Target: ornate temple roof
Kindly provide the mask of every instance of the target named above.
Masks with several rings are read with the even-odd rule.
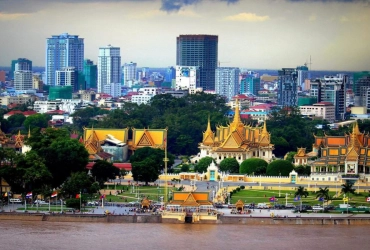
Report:
[[[203,135],[203,140],[199,147],[207,146],[211,146],[215,152],[228,152],[226,151],[235,152],[247,151],[251,148],[264,147],[274,147],[271,143],[270,134],[267,129],[266,122],[264,122],[263,127],[253,127],[249,125],[244,124],[241,120],[239,109],[239,102],[236,97],[235,110],[235,114],[231,123],[226,126],[222,126],[220,125],[216,127],[216,134],[212,132],[210,123],[210,119],[208,118],[207,128]]]

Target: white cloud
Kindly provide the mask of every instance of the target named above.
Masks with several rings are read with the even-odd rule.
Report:
[[[252,22],[261,22],[266,21],[270,19],[270,17],[266,15],[267,16],[258,16],[257,14],[253,13],[239,13],[239,14],[231,16],[228,16],[224,18],[225,20],[232,21]]]
[[[14,20],[22,18],[28,15],[29,14],[21,13],[1,13],[0,11],[0,20]]]

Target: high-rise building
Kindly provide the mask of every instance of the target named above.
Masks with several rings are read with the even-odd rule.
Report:
[[[328,102],[332,103],[335,107],[335,119],[340,120],[344,119],[344,115],[346,111],[346,87],[349,83],[349,79],[348,75],[339,74],[335,76],[325,76],[321,78],[311,81],[310,94],[312,96],[317,96],[317,102]]]
[[[127,87],[131,87],[136,78],[137,74],[137,63],[131,62],[129,63],[125,63],[122,68],[123,70],[123,85]]]
[[[178,90],[195,90],[198,86],[199,88],[199,68],[197,67],[180,66],[176,66],[176,82],[175,89]]]
[[[309,73],[307,65],[303,65],[305,66],[299,66],[295,69],[297,69],[297,81],[298,87],[302,88],[300,89],[303,90],[308,90],[306,89],[305,88],[305,80],[309,78]]]
[[[284,69],[278,71],[278,95],[277,97],[278,105],[287,106],[297,106],[298,102],[298,97],[297,70],[293,68],[282,68]]]
[[[239,78],[240,72],[239,68],[231,67],[220,67],[216,69],[215,78],[215,90],[216,94],[218,94],[227,98],[227,100],[231,100],[234,96],[238,94],[239,90]]]
[[[355,106],[368,106],[365,104],[369,101],[367,97],[370,90],[370,72],[368,71],[365,71],[361,72],[357,72],[353,74],[353,86],[354,100]]]
[[[218,59],[218,35],[180,35],[177,39],[176,65],[181,66],[195,66],[199,67],[200,79],[200,86],[205,90],[215,90],[215,71],[217,67]]]
[[[11,65],[11,69],[9,73],[9,79],[14,79],[14,71],[22,70],[31,71],[32,71],[32,61],[25,58],[19,58],[15,60],[12,60]]]
[[[249,94],[258,95],[258,91],[259,91],[261,87],[261,83],[260,78],[257,72],[250,71],[246,71],[241,73],[240,87],[240,91],[238,91],[242,94]]]
[[[92,61],[88,59],[84,60],[84,71],[83,71],[85,79],[86,85],[86,89],[96,89],[97,87],[97,65],[94,65],[93,61]]]
[[[80,38],[76,35],[69,35],[68,33],[64,33],[60,35],[54,35],[50,38],[47,38],[46,55],[46,84],[54,86],[55,85],[55,72],[63,68],[70,67],[74,67],[78,71],[83,71],[84,49],[84,39]]]
[[[170,82],[168,83],[172,82],[172,80],[176,79],[176,69],[173,67],[171,66],[166,69],[165,77],[164,81],[166,82]]]
[[[55,86],[72,86],[72,90],[75,91],[77,91],[78,90],[77,71],[74,67],[67,67],[60,70],[57,70],[55,74],[56,75]]]
[[[14,71],[14,86],[15,90],[29,90],[33,88],[33,82],[32,75],[32,71],[28,70],[16,70],[18,71]]]
[[[104,86],[108,84],[115,83],[121,83],[121,63],[120,48],[109,45],[108,46],[99,48],[98,67],[98,92],[103,93],[105,88]]]
[[[38,90],[40,90],[40,92],[43,88],[43,82],[41,78],[41,75],[37,74],[33,74],[32,81],[33,81],[33,85],[32,83],[33,87],[31,88]]]

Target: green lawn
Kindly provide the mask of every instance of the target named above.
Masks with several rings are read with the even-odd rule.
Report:
[[[109,189],[111,195],[107,195],[106,197],[106,201],[111,202],[125,202],[140,201],[143,197],[147,197],[151,200],[158,201],[160,196],[164,196],[165,188],[161,186],[162,187],[150,186],[141,186],[135,187],[132,190],[132,186],[118,186],[117,185],[116,189],[111,189],[112,187],[114,188],[114,186],[110,186]],[[178,190],[172,187],[168,187],[168,192],[172,192]],[[116,194],[117,190],[123,190],[123,192]],[[127,187],[128,187],[129,190],[127,190]]]
[[[242,190],[234,194],[233,194],[231,199],[231,203],[234,204],[239,200],[241,200],[245,203],[273,203],[269,201],[269,197],[276,197],[277,199],[276,203],[285,204],[286,200],[285,195],[287,192],[281,192],[279,197],[279,190]],[[353,206],[370,206],[370,202],[366,202],[366,198],[369,193],[360,193],[359,195],[355,194],[355,195],[351,194],[349,204]],[[319,204],[322,205],[322,202],[317,200],[314,193],[310,192],[307,198],[302,197],[302,203],[311,205],[315,205]],[[288,192],[287,201],[289,203],[296,205],[300,204],[300,201],[294,201],[294,191]],[[338,206],[339,204],[343,204],[343,195],[341,195],[339,200],[333,200],[329,203],[333,205]],[[334,196],[336,192],[329,192],[330,196]]]

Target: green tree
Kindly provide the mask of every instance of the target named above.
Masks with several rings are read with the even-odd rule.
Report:
[[[38,155],[43,157],[46,165],[52,175],[52,188],[57,188],[74,172],[85,171],[89,155],[83,144],[82,144],[75,139],[71,139],[68,131],[63,129],[56,129],[48,128],[42,132],[38,129],[34,130],[27,142],[27,144],[31,146],[32,150],[30,151],[35,151]]]
[[[294,197],[300,196],[298,197],[303,197],[307,198],[308,194],[309,194],[307,190],[303,189],[305,188],[301,186],[299,186],[296,191],[294,195],[296,196]]]
[[[134,181],[141,181],[145,182],[145,185],[148,185],[149,182],[153,182],[157,180],[159,176],[160,172],[158,164],[155,163],[153,159],[149,158],[143,159],[145,160],[134,162],[132,164],[132,174]]]
[[[329,190],[328,187],[322,188],[320,187],[318,191],[316,193],[316,198],[320,198],[321,199],[325,202],[326,201],[328,202],[331,198],[329,194]]]
[[[98,181],[101,188],[103,188],[105,182],[109,179],[115,179],[120,173],[119,169],[109,162],[101,160],[98,160],[93,166],[92,170],[91,171],[93,177],[97,179],[95,180]]]
[[[14,128],[21,127],[26,119],[26,117],[22,114],[15,114],[13,115],[8,118],[8,122],[11,124],[12,128]]]
[[[207,171],[207,169],[214,159],[211,157],[207,157],[209,156],[202,158],[201,158],[197,164],[195,166],[194,170],[199,173],[202,173]]]
[[[346,182],[346,183],[341,185],[342,189],[341,187],[341,192],[343,192],[349,199],[349,195],[351,194],[355,194],[355,190],[357,189],[353,188],[353,184],[351,183]]]
[[[239,172],[243,174],[245,174],[252,175],[250,174],[258,175],[262,175],[266,174],[266,171],[268,163],[264,160],[259,158],[250,158],[246,160],[245,160],[241,163]]]
[[[277,176],[281,175],[282,176],[289,176],[289,174],[294,168],[293,164],[291,162],[284,160],[275,160],[268,164],[266,174],[269,176]]]
[[[310,176],[311,172],[311,168],[310,166],[298,165],[300,166],[296,166],[294,169],[297,173],[298,175],[303,176]]]
[[[298,153],[294,151],[290,151],[292,152],[288,152],[285,156],[284,159],[292,163],[294,162],[294,156]]]
[[[181,172],[189,172],[190,168],[188,164],[183,163],[181,166]]]
[[[50,120],[50,116],[45,114],[35,114],[29,116],[25,119],[23,124],[25,128],[30,128],[31,130],[35,128],[47,128],[48,126],[48,121]]]
[[[239,173],[239,165],[238,161],[234,158],[224,158],[220,163],[219,167],[221,171],[232,173]]]
[[[13,192],[18,193],[24,194],[29,191],[32,191],[33,195],[42,194],[49,192],[50,188],[51,177],[52,177],[49,171],[45,165],[43,159],[34,152],[30,151],[23,155],[23,154],[16,155],[14,165],[6,165],[1,168],[1,175],[7,182],[11,187]]]
[[[86,172],[74,172],[76,173],[72,173],[70,177],[63,183],[62,190],[64,197],[75,197],[75,195],[81,193],[79,192],[86,193],[93,193],[89,191],[93,183],[92,178],[88,176]]]
[[[132,156],[131,154],[130,161],[131,163],[138,162],[142,161],[148,158],[152,160],[159,169],[159,170],[163,170],[164,168],[164,162],[165,154],[164,150],[163,150],[156,148],[147,147],[143,147],[136,150]],[[167,157],[169,160],[167,164],[168,167],[173,165],[175,157],[172,154],[168,153]]]

